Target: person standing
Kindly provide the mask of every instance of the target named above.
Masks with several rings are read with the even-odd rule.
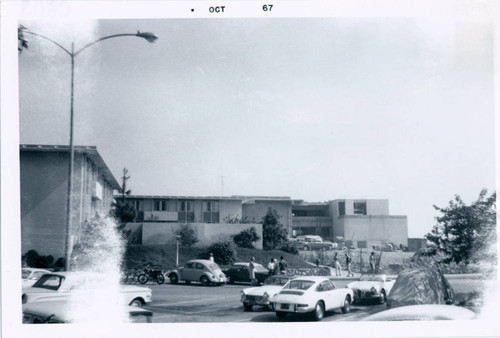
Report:
[[[280,256],[279,268],[279,272],[282,274],[286,274],[287,267],[287,263],[283,256]]]
[[[213,253],[210,253],[209,260],[213,262],[214,262],[214,258]]]
[[[272,258],[268,264],[269,276],[275,275],[276,271],[276,265],[274,261],[274,258]]]
[[[347,277],[354,276],[354,275],[351,270],[351,260],[352,260],[348,252],[345,253],[346,265],[347,273]]]
[[[338,258],[338,254],[339,253],[335,252],[333,260],[334,260],[334,265],[336,276],[341,276],[341,267],[340,262]]]
[[[369,261],[370,269],[369,273],[373,274],[374,272],[375,274],[375,253],[373,252],[372,251],[369,257]]]
[[[249,273],[249,278],[252,285],[256,285],[255,272],[255,267],[254,263],[255,259],[254,257],[251,257],[250,262],[248,267]]]

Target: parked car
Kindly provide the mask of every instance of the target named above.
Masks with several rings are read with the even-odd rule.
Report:
[[[312,235],[306,235],[302,236],[297,236],[294,240],[300,250],[306,250],[304,251],[313,250],[332,250],[338,246],[337,244],[328,241],[324,241],[320,236]]]
[[[72,323],[71,309],[71,305],[69,301],[59,300],[54,301],[41,301],[33,303],[28,303],[23,305],[23,324],[39,324],[62,323]],[[127,306],[126,309],[130,322],[135,323],[152,323],[153,313],[152,311],[132,306]]]
[[[245,282],[250,283],[251,281],[249,277],[249,263],[242,262],[238,262],[233,264],[229,269],[223,270],[228,279],[229,283],[240,282]],[[255,273],[255,277],[259,284],[264,282],[264,281],[269,275],[269,270],[264,267],[260,264],[254,262]]]
[[[102,274],[86,272],[58,272],[56,273],[45,274],[31,287],[23,289],[22,300],[22,304],[44,301],[68,300],[73,293],[95,286],[99,287],[99,285],[106,278]],[[120,292],[124,298],[126,304],[137,307],[142,307],[143,305],[152,301],[152,290],[148,288],[128,285],[120,285]]]
[[[394,308],[377,313],[364,318],[365,321],[399,321],[422,320],[469,320],[476,319],[476,314],[468,309],[452,305],[436,304],[425,304],[421,305],[413,305]]]
[[[243,306],[246,311],[250,311],[254,305],[264,306],[268,307],[272,310],[270,303],[270,299],[278,293],[289,280],[294,278],[293,276],[279,275],[273,275],[275,276],[270,276],[265,279],[263,285],[259,287],[246,288],[241,291],[241,299]]]
[[[325,311],[341,309],[343,313],[349,312],[353,296],[352,290],[348,288],[336,288],[332,281],[328,277],[310,276],[302,276],[290,280],[276,296],[272,297],[271,302],[277,317],[281,319],[285,318],[288,313],[297,313],[304,314],[309,313],[313,319],[317,321],[321,320],[324,316]]]
[[[388,279],[385,274],[363,274],[358,281],[352,282],[346,285],[353,290],[354,297],[353,302],[371,300],[378,300],[382,305],[387,300],[387,296],[392,288],[395,282],[395,280]]]
[[[167,272],[166,274],[172,284],[176,284],[180,281],[184,281],[188,284],[191,282],[200,282],[202,285],[207,286],[213,284],[219,285],[224,284],[227,282],[226,276],[217,264],[209,260],[196,259],[188,261],[184,266]]]
[[[22,286],[23,290],[24,288],[32,286],[41,276],[47,273],[51,273],[51,271],[45,269],[31,268],[22,268]]]

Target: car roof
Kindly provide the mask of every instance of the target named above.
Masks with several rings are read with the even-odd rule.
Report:
[[[191,260],[186,263],[186,264],[189,263],[202,263],[207,264],[212,263],[216,264],[214,262],[210,260],[198,259],[193,259],[195,260]]]
[[[331,281],[328,277],[322,276],[300,276],[293,279],[296,280],[304,280],[316,282],[321,282],[325,280]]]
[[[234,265],[249,266],[249,262],[237,262],[232,265]],[[254,265],[258,265],[262,266],[262,264],[254,262]]]
[[[50,301],[42,301],[24,304],[22,305],[23,313],[30,313],[28,314],[44,317],[48,317],[52,315],[54,320],[66,322],[70,320],[68,315],[71,304],[69,300],[54,300]],[[151,311],[146,309],[130,306],[126,306],[126,309],[129,315],[138,314],[152,315],[154,313]]]
[[[452,305],[438,304],[421,304],[419,305],[412,305],[394,308],[387,310],[368,316],[363,320],[372,321],[392,321],[415,320],[467,320],[476,318],[476,314],[468,309]]]

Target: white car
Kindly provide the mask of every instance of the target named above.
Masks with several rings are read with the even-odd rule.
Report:
[[[51,273],[51,271],[45,269],[31,268],[22,268],[22,287],[23,289],[31,286],[43,275],[47,273]]]
[[[58,300],[56,301],[41,301],[33,303],[23,304],[23,324],[70,323],[72,322],[71,312],[71,304],[67,301]],[[127,306],[125,310],[128,314],[128,318],[131,323],[152,323],[153,313],[152,311],[131,306]]]
[[[348,288],[336,288],[332,281],[328,277],[312,276],[304,276],[291,279],[276,296],[272,297],[271,302],[277,317],[281,319],[285,318],[288,313],[298,313],[302,314],[309,313],[315,321],[321,320],[324,316],[325,311],[329,311],[341,309],[343,313],[349,312],[353,296],[352,290]]]
[[[270,299],[279,293],[283,287],[289,280],[294,278],[293,276],[279,275],[275,275],[266,278],[262,286],[243,289],[241,292],[241,301],[245,310],[246,311],[250,311],[254,305],[266,306],[272,309],[270,305]]]
[[[371,274],[363,274],[358,281],[352,282],[346,285],[353,290],[354,296],[353,302],[356,302],[368,300],[376,300],[382,304],[387,300],[387,296],[392,288],[395,282],[395,280],[388,279],[385,274],[379,274],[375,275]]]
[[[473,312],[465,308],[452,305],[438,304],[422,304],[420,305],[412,305],[394,308],[371,315],[363,319],[366,321],[394,321],[433,320],[469,320],[476,319],[477,315]]]
[[[23,289],[22,300],[23,304],[43,301],[68,300],[73,293],[78,291],[89,285],[99,285],[99,281],[104,279],[102,274],[85,272],[59,272],[55,273],[45,274],[31,287]],[[152,290],[148,288],[126,285],[120,285],[120,292],[123,296],[126,304],[137,307],[142,307],[143,305],[152,301]]]

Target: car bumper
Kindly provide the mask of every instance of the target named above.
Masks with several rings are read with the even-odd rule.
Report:
[[[381,298],[383,296],[379,293],[377,293],[362,291],[355,291],[353,295],[354,301],[373,300],[377,300]]]
[[[227,277],[218,277],[220,278],[214,277],[216,278],[209,278],[210,280],[210,282],[220,284],[224,284],[228,282]]]
[[[272,305],[275,311],[285,312],[294,313],[306,313],[311,312],[314,310],[314,306],[309,306],[311,305],[305,306],[300,306],[299,308],[298,304],[282,303],[275,302]]]
[[[244,299],[240,300],[245,304],[251,305],[268,306],[270,305],[270,303],[269,299],[265,299],[261,296],[248,296],[248,295],[242,298]]]

